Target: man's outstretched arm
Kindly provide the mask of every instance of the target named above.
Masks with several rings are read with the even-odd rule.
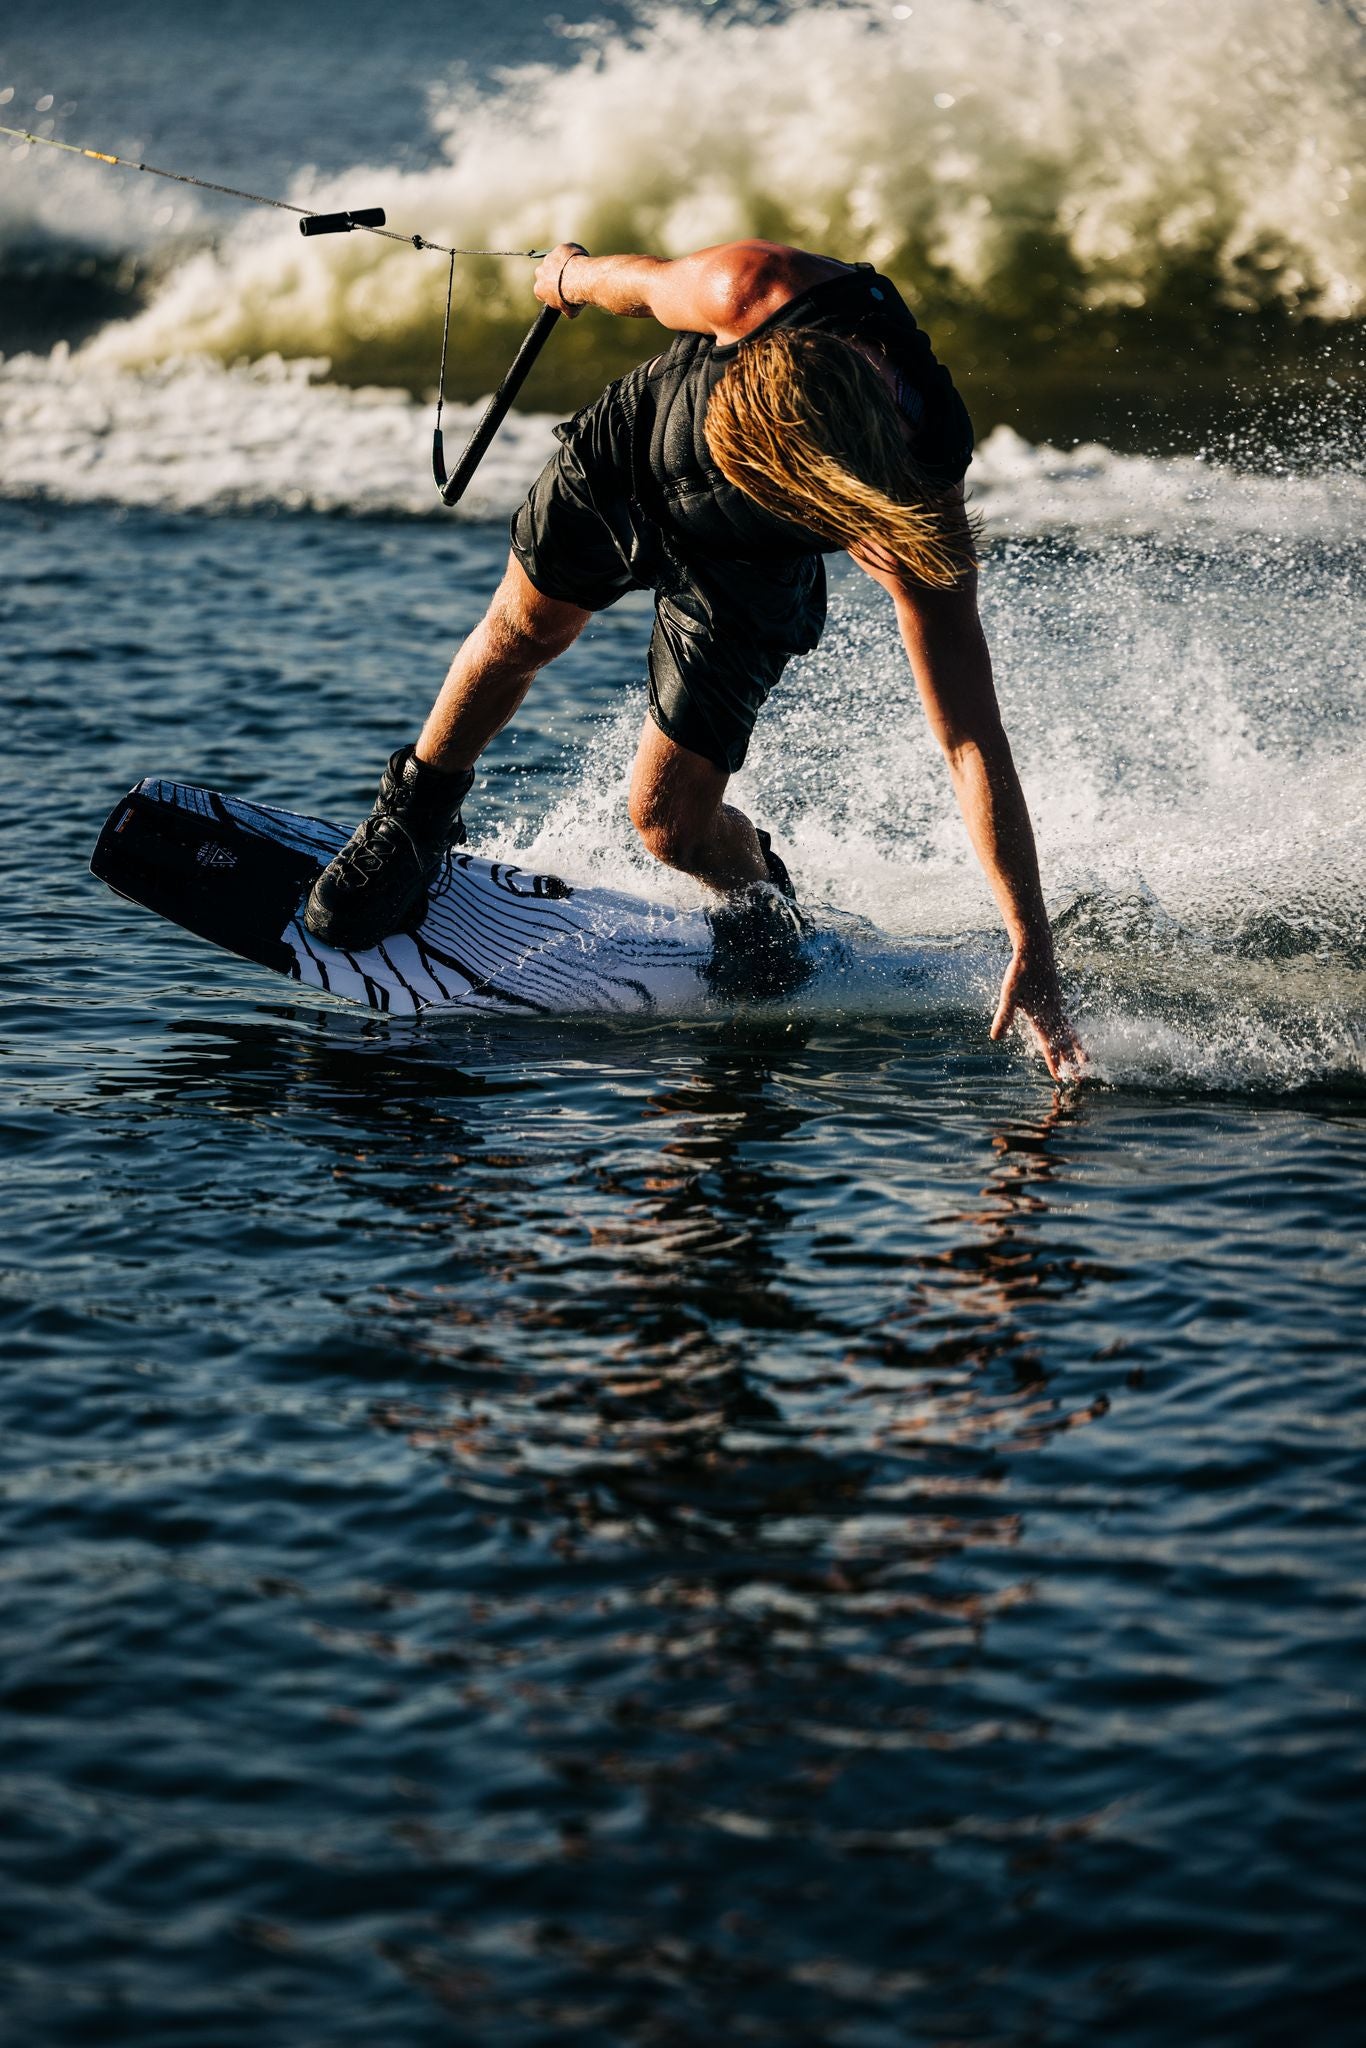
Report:
[[[741,338],[801,291],[837,272],[840,266],[824,258],[779,244],[749,240],[724,244],[669,261],[641,254],[586,255],[573,244],[562,244],[542,259],[533,282],[537,298],[572,317],[588,305],[624,317],[651,317],[666,328],[712,335],[724,344]]]
[[[1012,950],[990,1036],[999,1040],[1018,1013],[1027,1020],[1054,1080],[1070,1078],[1085,1065],[1085,1052],[1064,1011],[1029,814],[999,713],[988,648],[978,616],[974,575],[966,575],[953,590],[934,590],[913,583],[874,554],[854,559],[893,596],[900,630],[927,719],[945,758],[969,836],[1003,917]]]

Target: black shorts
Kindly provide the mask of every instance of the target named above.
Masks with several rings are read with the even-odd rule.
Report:
[[[758,713],[791,657],[815,647],[825,619],[825,568],[820,556],[805,557],[777,572],[765,565],[680,558],[630,493],[629,466],[583,448],[573,422],[557,431],[563,441],[511,521],[512,550],[530,581],[543,595],[594,611],[605,609],[631,589],[654,589],[657,613],[648,658],[650,716],[666,736],[730,773],[741,767]]]

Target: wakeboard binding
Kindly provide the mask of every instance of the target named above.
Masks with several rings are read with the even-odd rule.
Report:
[[[396,750],[387,763],[372,810],[312,885],[303,917],[309,932],[324,943],[352,951],[364,951],[397,932],[421,923],[427,912],[430,888],[448,848],[464,844],[467,836],[460,808],[475,778],[471,769],[448,774],[419,760],[413,746]]]
[[[715,997],[725,1000],[779,1000],[791,995],[810,977],[812,969],[802,950],[808,929],[796,902],[795,890],[784,861],[773,849],[770,834],[759,828],[757,835],[770,879],[738,892],[708,915],[714,938],[714,950],[703,976]]]

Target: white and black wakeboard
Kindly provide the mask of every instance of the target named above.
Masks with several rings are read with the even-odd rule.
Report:
[[[687,1010],[706,999],[715,938],[705,911],[670,908],[606,889],[573,887],[558,878],[451,849],[434,886],[422,924],[356,954],[322,945],[303,925],[301,909],[316,876],[350,835],[344,827],[185,784],[148,778],[114,806],[92,855],[91,872],[117,893],[230,952],[344,1000],[400,1016],[441,1010],[528,1011],[557,1015]]]

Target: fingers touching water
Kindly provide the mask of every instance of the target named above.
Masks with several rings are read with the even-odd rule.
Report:
[[[1085,1076],[1089,1063],[1087,1053],[1066,1015],[1054,963],[1040,964],[1019,951],[1013,957],[1003,979],[998,1007],[990,1029],[991,1040],[999,1041],[1017,1018],[1023,1019],[1045,1061],[1051,1077],[1058,1082],[1075,1081]]]

